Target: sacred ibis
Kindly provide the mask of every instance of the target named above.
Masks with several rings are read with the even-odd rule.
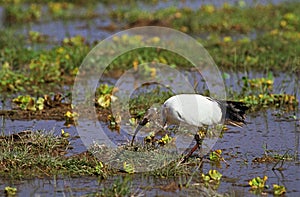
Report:
[[[171,97],[164,102],[161,109],[161,116],[164,130],[171,125],[175,125],[184,124],[197,127],[204,127],[216,125],[224,122],[225,124],[234,126],[241,127],[245,124],[245,112],[248,108],[244,103],[235,101],[227,101],[219,100],[197,94],[180,94]],[[139,130],[146,124],[159,116],[157,108],[150,108],[147,112],[144,118],[139,123],[134,133],[131,143],[133,145],[134,140]],[[195,136],[197,143],[192,149],[185,159],[187,159],[197,148],[201,146],[202,141],[197,133]]]

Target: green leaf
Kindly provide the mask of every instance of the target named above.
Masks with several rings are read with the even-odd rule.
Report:
[[[134,168],[132,164],[129,164],[125,162],[124,161],[123,166],[124,170],[128,173],[130,174],[134,173]]]
[[[210,176],[203,174],[202,173],[202,177],[204,181],[209,181],[210,180]]]
[[[286,193],[286,188],[284,186],[276,185],[278,184],[273,184],[273,189],[274,195],[281,195],[285,193]]]
[[[221,179],[222,175],[221,173],[220,173],[216,170],[210,170],[209,173],[208,173],[211,179],[218,181]]]
[[[41,97],[40,96],[36,102],[36,108],[39,110],[43,110],[44,108],[44,103],[45,99]]]
[[[6,188],[5,186],[5,192],[7,195],[8,196],[15,196],[17,191],[17,188],[13,187],[12,187],[7,186]]]

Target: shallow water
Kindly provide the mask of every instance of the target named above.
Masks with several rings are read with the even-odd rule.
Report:
[[[222,168],[217,168],[223,175],[221,183],[217,191],[221,193],[228,192],[237,191],[244,194],[250,195],[248,187],[244,187],[252,177],[268,175],[268,185],[276,183],[286,187],[288,196],[296,196],[300,194],[299,186],[300,180],[299,162],[291,161],[284,162],[283,171],[272,171],[273,163],[268,164],[264,163],[255,163],[251,161],[255,158],[263,156],[264,151],[263,146],[267,145],[268,149],[277,151],[282,154],[289,150],[289,154],[295,154],[295,157],[299,158],[299,148],[300,126],[299,121],[277,122],[275,117],[272,114],[273,110],[268,110],[255,114],[250,114],[248,119],[251,123],[242,129],[232,128],[225,132],[222,139],[218,140],[213,149],[223,149],[224,158],[231,165],[227,168],[223,162]],[[99,191],[99,188],[103,188],[103,185],[110,185],[116,178],[112,177],[107,180],[98,182],[96,177],[90,177],[72,178],[68,177],[58,178],[51,178],[18,181],[10,183],[5,180],[1,180],[3,186],[10,184],[15,185],[18,189],[20,195],[44,195],[48,196],[59,195],[81,195]],[[11,122],[7,120],[7,130],[15,131],[27,129],[54,129],[54,133],[59,134],[62,127],[72,135],[75,128],[65,129],[62,122],[52,121],[39,121],[38,123],[33,121],[17,121]],[[153,195],[157,193],[163,192],[158,186],[171,183],[173,179],[162,180],[158,178],[149,177],[147,179],[140,174],[136,174],[132,180],[132,191],[136,190],[143,194]],[[73,153],[81,152],[85,149],[80,140],[71,142],[74,148]],[[176,194],[193,194],[194,191],[190,189],[182,189],[185,191],[177,191]],[[209,169],[216,168],[205,162],[202,172],[208,172]],[[195,179],[191,182],[195,184],[200,181]],[[172,195],[173,192],[164,192],[167,195]],[[228,155],[236,155],[235,159]]]
[[[251,195],[247,186],[249,180],[257,176],[268,176],[268,183],[271,188],[273,183],[286,186],[288,196],[295,196],[300,195],[300,191],[298,187],[300,183],[299,156],[300,151],[299,147],[300,135],[299,106],[297,111],[284,112],[279,109],[263,109],[259,111],[248,114],[247,120],[248,124],[242,128],[229,127],[229,130],[224,133],[223,138],[219,139],[212,150],[222,149],[224,157],[231,166],[228,167],[223,163],[221,168],[217,168],[206,162],[203,167],[203,172],[206,173],[211,169],[216,169],[224,175],[217,191],[220,193],[230,193],[234,192],[238,194]],[[81,195],[93,192],[99,192],[104,185],[110,185],[116,178],[112,177],[99,183],[96,177],[77,178],[63,177],[54,181],[52,178],[40,179],[36,179],[12,183],[12,185],[16,185],[21,195],[34,194],[39,194],[48,196],[57,195]],[[62,129],[74,136],[79,135],[75,127],[66,128],[63,121],[44,120],[38,121],[32,121],[7,120],[1,123],[6,135],[29,129],[34,130],[43,130],[52,132],[56,135],[60,135]],[[136,174],[132,180],[132,191],[136,190],[143,194],[150,195],[154,195],[162,192],[166,195],[171,195],[174,193],[164,191],[158,186],[170,184],[173,180],[178,181],[178,179],[171,179],[161,180],[158,178],[145,177],[141,174]],[[287,150],[289,155],[293,155],[296,161],[285,161],[283,165],[284,171],[272,171],[273,163],[258,163],[252,162],[253,158],[264,156],[264,147],[277,153],[284,154]],[[101,123],[103,130],[108,138],[113,141],[115,145],[126,144],[130,140],[130,136],[123,127],[120,133],[109,131],[107,123]],[[276,78],[275,77],[274,92],[279,92],[282,87],[288,92],[293,91],[295,87],[289,81],[285,87],[284,82],[285,78],[283,73]],[[87,149],[80,138],[73,138],[70,142],[74,149],[70,150],[69,155],[82,152]],[[196,175],[191,183],[194,187],[174,192],[177,194],[195,194],[193,188],[198,188],[199,178]],[[87,131],[87,136],[92,135],[97,136],[98,131],[92,134],[95,122],[86,121],[86,125],[91,125],[92,129]],[[252,77],[257,77],[261,74],[251,73]],[[4,180],[2,180],[2,186],[9,184]],[[291,117],[295,115],[298,119],[295,120]],[[277,114],[282,114],[282,116],[274,116]],[[238,90],[239,86],[233,86]],[[300,99],[299,95],[297,95],[298,100]],[[136,139],[141,141],[141,138]]]

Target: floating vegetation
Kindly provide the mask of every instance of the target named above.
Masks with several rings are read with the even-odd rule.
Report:
[[[202,174],[202,177],[204,181],[207,181],[209,182],[218,181],[216,182],[220,181],[220,180],[222,176],[222,174],[216,170],[209,170],[208,174]]]
[[[269,187],[265,184],[268,178],[269,177],[265,176],[262,178],[258,177],[254,178],[253,179],[249,181],[249,186],[250,184],[251,189],[255,190],[258,189],[268,188]]]
[[[63,98],[61,94],[58,93],[53,96],[53,98],[52,99],[49,95],[45,95],[42,97],[38,97],[37,99],[28,95],[21,95],[16,98],[15,98],[11,101],[17,105],[16,107],[17,109],[33,111],[40,111],[46,109],[57,107],[64,105],[65,105],[62,101]]]
[[[259,106],[265,107],[274,106],[278,107],[283,106],[292,106],[297,107],[299,102],[295,96],[286,94],[260,94],[258,95],[253,95],[245,96],[241,101],[245,102],[245,103],[255,107],[258,105]]]
[[[65,122],[66,120],[65,125],[67,125],[71,124],[76,125],[77,123],[78,117],[78,113],[74,112],[67,111],[64,115],[65,117]]]
[[[222,152],[223,151],[219,149],[217,150],[216,150],[212,152],[209,154],[209,158],[211,161],[220,162],[222,159],[222,155],[221,157]]]
[[[282,194],[286,193],[286,188],[283,186],[275,184],[273,184],[273,189],[274,195],[284,195]]]
[[[17,188],[15,187],[6,186],[4,190],[7,197],[8,196],[9,197],[16,196],[17,192]]]
[[[273,92],[272,94],[274,81],[272,73],[269,73],[269,77],[267,78],[258,78],[250,79],[246,77],[243,77],[243,88],[242,86],[243,94],[245,95],[240,101],[244,102],[249,105],[255,108],[260,107],[270,107],[268,106],[283,107],[285,106],[290,107],[297,107],[299,102],[295,96],[283,93],[278,94],[274,93]]]
[[[13,92],[22,91],[25,89],[24,87],[26,83],[24,85],[23,75],[19,73],[14,72],[11,67],[11,66],[8,62],[4,62],[1,66],[0,73],[0,77],[1,79],[0,84],[1,84],[0,88],[0,92]]]
[[[64,131],[64,129],[61,129],[61,137],[67,138],[70,137],[70,133]]]
[[[243,91],[254,91],[265,92],[272,91],[274,82],[273,75],[272,73],[269,73],[269,77],[267,78],[258,78],[250,79],[246,77],[244,77],[242,78],[243,82]]]
[[[81,9],[78,13],[78,9],[80,9],[79,5],[74,4],[74,2],[50,2],[46,3],[46,2],[31,3],[25,4],[21,2],[17,1],[9,4],[4,4],[5,22],[12,25],[23,23],[36,22],[42,22],[43,18],[62,19],[89,19],[99,15],[95,12],[95,8],[92,6],[88,6],[87,5],[85,9]]]
[[[262,178],[258,177],[254,178],[248,182],[251,188],[251,190],[254,194],[259,195],[266,194],[267,192],[270,193],[273,191],[273,194],[277,196],[278,195],[282,195],[286,192],[286,188],[284,186],[276,185],[278,184],[273,184],[273,189],[272,191],[268,191],[266,190],[270,188],[269,187],[266,183],[266,182],[268,178],[269,177],[265,176]]]
[[[133,165],[129,164],[125,162],[124,161],[123,166],[124,171],[130,174],[133,174],[134,173],[134,169]]]
[[[208,170],[210,171],[206,174],[201,173],[203,174],[201,174],[202,178],[202,179],[207,187],[212,187],[213,189],[217,189],[219,187],[220,181],[223,175],[219,172],[216,170]]]

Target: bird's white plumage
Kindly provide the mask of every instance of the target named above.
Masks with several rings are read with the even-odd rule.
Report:
[[[214,100],[208,97],[196,94],[181,94],[172,97],[165,101],[162,107],[162,115],[164,123],[168,125],[173,124],[177,124],[182,123],[199,127],[206,125],[213,125],[219,123],[221,123],[222,119],[222,111],[219,104]]]

